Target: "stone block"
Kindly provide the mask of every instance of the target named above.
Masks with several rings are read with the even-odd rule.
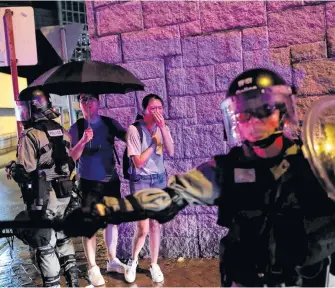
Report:
[[[120,108],[110,108],[100,109],[99,112],[100,115],[109,117],[117,119],[123,127],[128,127],[133,123],[136,116],[136,109],[131,107],[122,107]]]
[[[305,6],[301,8],[292,10],[287,10],[269,14],[268,17],[269,43],[270,47],[281,47],[285,46],[323,41],[325,37],[325,24],[324,7],[320,5],[321,6]]]
[[[270,49],[261,50],[253,51],[246,51],[244,54],[244,70],[255,68],[266,68],[278,72],[288,83],[292,83],[292,73],[290,59],[290,52],[289,48],[274,48]]]
[[[204,124],[223,123],[223,114],[221,110],[220,109],[220,105],[224,99],[226,95],[217,93],[218,94],[204,94],[195,96],[196,110],[197,119],[199,124]]]
[[[266,4],[268,13],[269,12],[275,12],[292,8],[298,7],[303,5],[303,1],[302,0],[298,0],[296,1],[267,1]]]
[[[129,223],[122,223],[119,225],[118,226],[118,232],[121,237],[122,234],[122,238],[127,237],[133,237],[135,232],[136,226],[136,222],[131,222]]]
[[[329,57],[335,57],[335,28],[328,28],[327,31],[328,47],[328,53]]]
[[[298,87],[298,95],[302,96],[311,95],[318,95],[334,93],[335,91],[335,62],[329,59],[323,60],[316,60],[307,62],[303,62],[299,63],[293,65],[294,70],[293,77],[295,86]]]
[[[309,44],[300,44],[291,46],[291,54],[292,62],[301,62],[301,61],[317,59],[323,58],[327,58],[327,53],[326,44],[323,40],[322,42],[318,42]]]
[[[125,107],[134,106],[135,104],[135,92],[129,92],[131,93],[123,94],[109,94],[105,95],[106,101],[106,106],[109,108],[114,108]]]
[[[98,35],[114,34],[135,31],[142,30],[143,28],[142,15],[141,2],[135,2],[129,2],[110,5],[103,7],[96,12],[96,19],[97,31]]]
[[[181,37],[192,36],[196,35],[201,34],[201,25],[200,21],[194,21],[188,23],[180,24],[180,31]]]
[[[114,0],[110,0],[108,1],[92,1],[94,4],[94,8],[98,8],[99,7],[108,5],[112,5],[120,3],[120,1]],[[91,1],[86,1],[89,2]]]
[[[216,91],[227,91],[228,88],[232,80],[238,75],[243,72],[243,67],[242,62],[238,62],[234,63],[226,63],[215,65],[215,73]]]
[[[221,30],[225,30],[243,27],[247,27],[262,26],[266,24],[266,14],[265,3],[262,1],[229,2],[223,1],[200,1],[200,15],[202,30],[204,32],[209,32]]]
[[[191,216],[181,215],[177,215],[173,220],[162,225],[163,234],[162,238],[169,237],[183,237],[196,238],[197,236],[197,219],[195,215]]]
[[[268,40],[268,34],[267,27],[257,27],[255,28],[247,28],[242,31],[242,46],[244,51],[248,51],[255,50],[264,49],[268,48],[269,45]]]
[[[91,56],[92,60],[105,62],[114,64],[122,62],[122,57],[121,44],[120,37],[117,35],[112,35],[108,36],[99,38],[94,38],[90,40]]]
[[[151,28],[161,26],[171,25],[188,22],[194,21],[199,18],[198,5],[198,1],[171,1],[173,2],[165,1],[166,2],[158,1],[159,2],[151,1],[143,1],[142,4],[143,14],[144,28]]]
[[[183,133],[182,135],[183,130],[182,129],[183,125],[183,121],[181,120],[167,120],[166,122],[168,127],[169,127],[172,138],[174,142],[174,156],[172,157],[166,157],[166,159],[178,159],[183,158]]]
[[[217,218],[217,207],[215,206],[195,205],[197,206],[189,206],[180,212],[180,214],[191,215],[196,215],[211,214],[216,216]]]
[[[168,237],[162,239],[161,249],[161,253],[162,257],[167,258],[175,259],[180,257],[189,258],[198,258],[199,256],[198,240],[196,238],[180,237]]]
[[[196,215],[197,221],[197,227],[199,230],[206,228],[214,228],[216,229],[223,228],[218,225],[217,224],[217,218],[218,218],[216,214],[198,214]]]
[[[298,119],[300,120],[304,120],[304,118],[308,110],[310,109],[314,102],[319,100],[320,98],[321,97],[326,97],[328,96],[308,96],[306,97],[296,97],[296,104]]]
[[[203,67],[179,69],[172,69],[167,72],[167,85],[168,93],[170,96],[177,95],[189,95],[206,93],[215,92],[215,87],[214,66],[203,66]]]
[[[195,167],[199,167],[198,166],[210,161],[214,159],[212,157],[208,157],[206,158],[198,158],[192,159],[193,165],[191,166]]]
[[[216,33],[209,35],[204,36],[188,37],[182,39],[183,61],[185,67],[199,66],[203,66],[211,64],[215,64],[227,62],[234,62],[241,61],[241,32],[237,31],[229,31],[231,32],[220,33]]]
[[[189,118],[193,118],[197,116],[196,113],[196,109],[195,98],[191,96],[186,96],[182,97],[170,97],[169,100],[169,118],[172,119]]]
[[[165,66],[166,70],[169,70],[175,68],[182,68],[183,66],[183,61],[182,56],[168,56],[164,58],[165,62]]]
[[[335,19],[334,14],[335,16],[335,3],[334,1],[330,2],[326,3],[326,12],[327,28],[335,28]]]
[[[179,30],[177,26],[167,26],[169,27],[155,28],[149,29],[144,31],[127,33],[122,34],[122,41],[124,57],[125,61],[148,59],[158,58],[161,57],[175,55],[180,55],[181,53],[180,35]]]
[[[218,256],[219,254],[220,240],[226,235],[226,231],[225,229],[215,228],[203,228],[199,230],[200,257],[209,257]]]
[[[193,168],[192,163],[193,162],[189,159],[184,159],[182,160],[178,159],[175,159],[171,160],[165,160],[165,164],[166,170],[168,174],[169,178],[174,175],[181,174],[179,173],[184,173],[192,169]]]
[[[137,77],[142,80],[149,79],[159,78],[164,77],[164,62],[163,58],[158,60],[148,61],[142,61],[130,62],[122,64],[120,65],[131,72]]]
[[[224,139],[223,134],[223,125],[219,124],[215,124],[211,125],[197,125],[183,128],[184,132],[184,142],[183,142],[185,157],[187,158],[191,158],[211,156],[222,153],[224,149],[225,144],[223,140]]]

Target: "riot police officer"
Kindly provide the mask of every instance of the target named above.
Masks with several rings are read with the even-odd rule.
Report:
[[[40,89],[36,89],[29,95],[21,93],[16,104],[16,114],[19,121],[23,121],[25,129],[20,136],[18,145],[16,162],[11,165],[11,173],[14,180],[19,184],[27,210],[18,214],[16,219],[47,219],[62,218],[69,204],[73,186],[73,182],[69,179],[70,171],[74,169],[74,164],[69,155],[70,141],[68,136],[60,124],[53,120],[59,116],[52,107],[49,94]],[[75,257],[75,252],[72,240],[61,232],[56,232],[51,229],[17,229],[13,231],[18,238],[36,250],[37,263],[40,269],[44,285],[50,287],[59,287],[60,269],[64,267],[64,275],[70,287],[78,287],[78,274]]]
[[[97,227],[112,223],[138,220],[150,217],[163,223],[171,219],[187,205],[218,205],[218,224],[229,228],[229,234],[222,239],[220,247],[220,267],[222,286],[230,286],[236,284],[243,286],[324,286],[328,264],[328,256],[334,252],[333,238],[329,237],[329,231],[335,231],[334,223],[335,205],[319,184],[301,150],[301,143],[284,132],[285,125],[297,123],[294,100],[292,90],[280,76],[268,69],[252,69],[241,74],[231,83],[226,98],[221,105],[224,115],[224,122],[230,144],[236,145],[228,154],[215,156],[213,160],[183,174],[172,176],[166,189],[144,189],[125,199],[107,197],[89,213],[80,209],[68,216],[68,224],[75,223],[84,216],[91,221],[92,226],[85,225],[85,232],[79,224],[76,231],[67,229],[64,233],[75,234],[91,233]]]

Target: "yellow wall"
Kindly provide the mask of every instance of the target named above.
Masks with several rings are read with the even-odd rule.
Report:
[[[0,108],[14,108],[14,101],[11,75],[3,73],[0,73]],[[15,116],[0,116],[0,137],[6,134],[16,133],[16,120]],[[25,78],[19,77],[18,81],[19,83],[19,91],[21,91],[27,87],[27,79]]]
[[[14,101],[12,84],[12,80],[11,75],[3,73],[0,73],[0,88],[1,86],[0,93],[0,108],[14,108]],[[27,87],[27,79],[25,78],[19,77],[18,81],[19,83],[19,91],[21,91],[25,88]]]
[[[0,137],[6,134],[15,133],[16,133],[16,120],[15,116],[1,116],[0,119]]]

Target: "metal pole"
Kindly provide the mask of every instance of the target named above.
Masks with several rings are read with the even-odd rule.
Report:
[[[63,27],[61,27],[60,32],[61,41],[62,53],[63,64],[68,63],[67,42],[66,44],[66,29]],[[75,120],[75,118],[73,109],[72,100],[70,95],[67,96],[69,110],[70,122],[70,126],[74,124]]]
[[[63,107],[58,108],[60,109],[60,116],[61,126],[64,127],[64,113],[63,115],[64,111]]]
[[[19,94],[18,75],[17,66],[17,62],[15,48],[14,35],[12,17],[13,13],[10,9],[6,9],[4,19],[5,17],[5,24],[6,40],[9,52],[10,67],[12,80],[13,92],[14,100],[15,102],[18,98]],[[17,121],[17,136],[19,139],[20,133],[21,135],[22,127],[21,122]]]

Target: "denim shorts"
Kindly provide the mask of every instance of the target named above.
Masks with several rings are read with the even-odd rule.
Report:
[[[133,194],[138,191],[143,189],[150,188],[159,188],[161,189],[166,188],[167,184],[167,173],[165,172],[160,174],[142,175],[136,175],[136,181],[130,181],[130,192]]]

